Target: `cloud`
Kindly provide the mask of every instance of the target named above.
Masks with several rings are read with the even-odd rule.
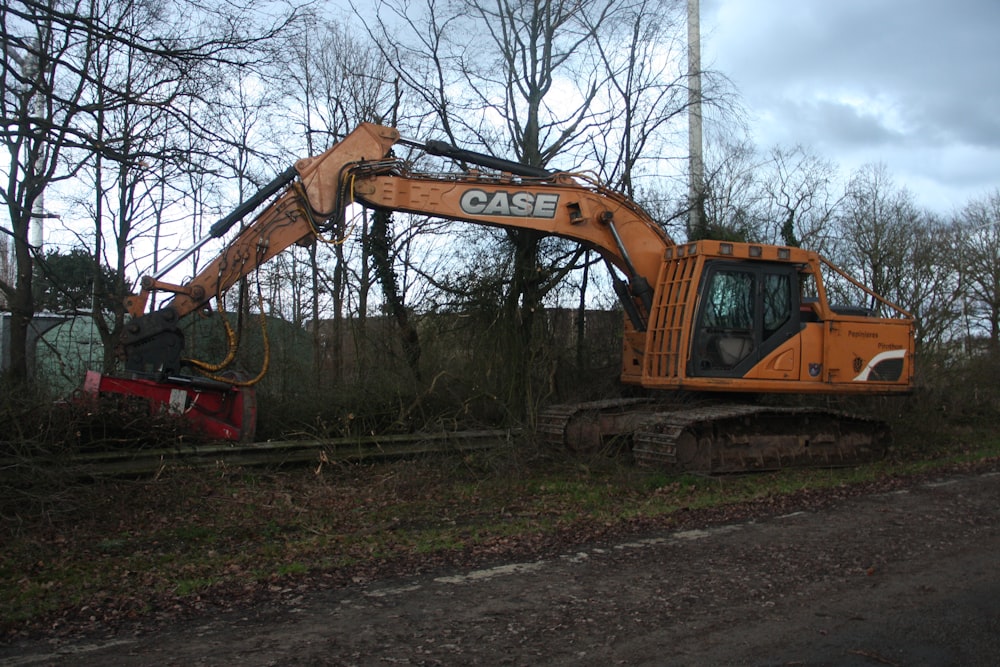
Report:
[[[891,145],[905,139],[906,132],[893,125],[892,114],[888,113],[876,102],[860,98],[829,98],[818,96],[800,101],[788,100],[782,107],[786,121],[799,127],[800,137],[817,146],[833,146],[830,139],[836,137],[836,145],[851,146],[868,146]]]
[[[950,207],[953,201],[1000,186],[1000,78],[994,69],[1000,60],[1000,41],[995,34],[1000,24],[1000,0],[954,0],[946,4],[897,0],[702,0],[703,64],[722,72],[737,84],[751,118],[756,142],[763,147],[803,143],[849,170],[865,162],[884,162],[907,186],[919,184],[918,202],[938,210]]]

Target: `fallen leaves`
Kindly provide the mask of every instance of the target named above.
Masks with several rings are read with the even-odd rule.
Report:
[[[86,634],[130,623],[158,623],[207,610],[245,607],[265,599],[286,598],[319,588],[371,581],[386,576],[565,552],[574,545],[667,528],[690,528],[818,509],[852,496],[904,487],[909,480],[888,476],[865,482],[784,491],[776,477],[742,477],[731,480],[668,479],[652,485],[650,473],[612,464],[605,470],[555,469],[477,470],[467,463],[450,469],[435,462],[408,461],[376,466],[328,466],[320,476],[311,468],[274,472],[231,470],[213,473],[179,471],[144,480],[106,480],[60,492],[74,507],[4,527],[0,562],[0,636]],[[855,563],[857,571],[874,577],[878,563]]]

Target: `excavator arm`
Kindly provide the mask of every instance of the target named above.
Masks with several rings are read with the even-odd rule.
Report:
[[[202,308],[259,267],[295,244],[307,245],[343,212],[343,185],[346,171],[350,165],[383,159],[399,138],[397,130],[364,123],[343,140],[319,156],[300,160],[227,217],[214,224],[209,235],[199,241],[156,275],[141,278],[141,294],[126,298],[126,309],[133,318],[126,326],[121,343],[127,371],[158,376],[179,373],[184,339],[180,329],[181,319]],[[234,225],[276,194],[275,199],[223,249],[215,259],[183,286],[167,282],[162,278],[211,240],[225,235]],[[171,301],[157,311],[145,314],[149,296],[152,292],[169,292],[175,295]]]
[[[157,275],[141,279],[141,293],[126,300],[127,310],[132,316],[122,339],[127,371],[169,375],[180,372],[183,338],[179,324],[184,317],[204,307],[244,277],[294,244],[310,244],[318,234],[342,221],[346,206],[355,201],[374,207],[500,227],[527,229],[571,239],[593,248],[626,275],[627,285],[620,293],[635,330],[645,330],[652,302],[651,281],[656,279],[665,249],[674,244],[658,225],[633,201],[580,175],[555,173],[434,142],[422,143],[401,139],[396,129],[364,123],[322,155],[301,160],[232,214],[213,226],[211,233]],[[223,235],[249,212],[274,195],[274,200],[224,248],[223,252],[183,286],[167,282],[161,278],[209,240]],[[397,142],[419,147],[427,152],[499,170],[499,175],[483,175],[476,171],[451,176],[411,174],[406,163],[388,156]],[[173,292],[174,298],[160,310],[144,315],[151,292]]]

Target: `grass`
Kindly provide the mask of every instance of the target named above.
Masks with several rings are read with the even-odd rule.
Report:
[[[804,489],[837,488],[1000,457],[1000,440],[993,434],[972,434],[966,446],[953,446],[933,458],[917,457],[848,469],[796,470],[719,478],[667,474],[603,459],[582,462],[529,459],[508,453],[323,468],[321,475],[308,468],[277,472],[224,469],[213,471],[169,471],[155,479],[102,481],[61,490],[50,498],[19,504],[18,495],[37,491],[8,489],[4,501],[0,539],[0,628],[9,634],[31,629],[40,631],[82,621],[112,623],[194,603],[207,596],[219,598],[296,582],[342,581],[400,563],[433,564],[506,555],[519,544],[551,538],[584,539],[609,531],[628,531],[638,524],[668,526],[679,511],[721,507],[791,494]]]

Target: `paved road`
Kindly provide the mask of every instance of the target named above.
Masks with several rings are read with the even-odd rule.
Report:
[[[69,642],[41,641],[0,648],[0,663],[14,665],[502,665],[1000,665],[1000,473],[945,478],[896,492],[842,500],[830,508],[699,530],[646,535],[628,542],[589,546],[550,559],[506,564],[472,571],[452,571],[309,594],[278,604],[186,622],[156,634],[114,636]]]

